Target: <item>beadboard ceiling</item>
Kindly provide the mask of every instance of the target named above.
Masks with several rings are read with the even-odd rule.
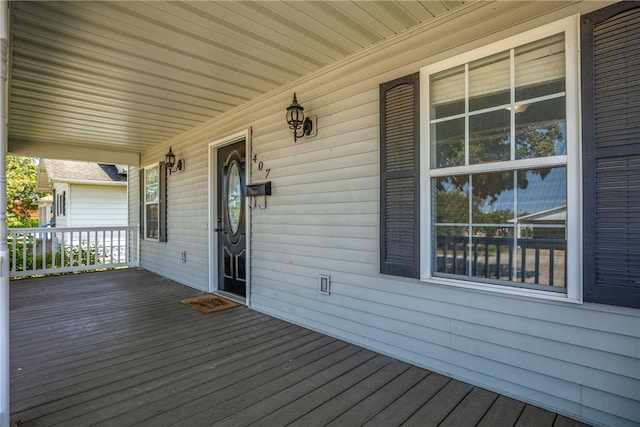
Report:
[[[50,1],[13,1],[10,5],[10,32],[8,135],[10,152],[31,156],[99,161],[101,157],[131,159],[203,122],[299,78],[413,28],[462,5],[461,1],[367,1]]]

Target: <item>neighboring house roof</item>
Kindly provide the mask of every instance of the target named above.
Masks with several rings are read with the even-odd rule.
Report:
[[[38,200],[38,206],[42,206],[48,204],[52,204],[53,202],[53,196],[51,195],[46,195],[48,196],[40,197]]]
[[[538,223],[561,222],[566,222],[566,205],[560,206],[537,212],[522,216],[518,218],[518,222],[523,223]]]
[[[47,159],[41,159],[39,169],[37,186],[39,191],[47,191],[51,189],[51,183],[58,182],[103,185],[126,185],[127,179],[127,175],[126,168],[119,165],[85,162]]]

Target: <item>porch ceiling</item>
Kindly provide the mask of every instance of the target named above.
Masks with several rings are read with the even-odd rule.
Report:
[[[94,1],[11,2],[11,30],[8,125],[9,151],[14,154],[40,157],[133,163],[147,150],[199,124],[316,70],[426,22],[460,5],[462,1],[402,1],[184,1],[156,1],[142,2]]]

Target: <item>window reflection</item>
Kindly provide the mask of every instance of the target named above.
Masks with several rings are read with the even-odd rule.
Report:
[[[468,175],[461,175],[457,176],[450,176],[433,179],[435,198],[435,202],[436,222],[439,224],[454,223],[461,223],[466,224],[469,220],[468,208],[469,204],[469,194]],[[440,229],[440,231],[446,231],[445,227]]]
[[[429,139],[432,198],[432,272],[445,276],[496,283],[566,291],[566,212],[567,198],[565,166],[555,166],[566,162],[567,148],[566,125],[567,121],[565,77],[565,34],[557,34],[446,70],[433,73],[429,78],[430,132]]]
[[[146,197],[145,201],[148,202],[158,201],[159,195],[159,168],[156,166],[145,169],[145,197]]]
[[[432,126],[432,137],[435,142],[432,146],[433,151],[431,156],[432,162],[432,167],[440,168],[457,166],[461,166],[465,164],[465,120],[461,118],[438,123]]]
[[[566,283],[566,166],[523,170],[437,177],[432,180],[435,210],[435,233],[434,272],[564,288]]]
[[[233,162],[229,168],[227,182],[227,211],[229,226],[231,230],[232,234],[236,234],[239,228],[241,216],[242,196],[241,180],[239,168],[237,162]]]
[[[469,117],[469,160],[470,164],[474,164],[499,161],[506,161],[510,159],[511,151],[510,147],[511,141],[511,120],[509,111],[502,109],[501,110],[475,115]]]
[[[516,122],[516,159],[537,158],[558,155],[565,155],[567,146],[566,139],[565,98],[561,97],[530,104],[525,104],[526,108],[515,116]]]
[[[144,176],[144,183],[145,187],[144,192],[145,203],[144,220],[144,230],[143,237],[146,239],[159,239],[160,221],[159,222],[160,203],[160,183],[159,166],[155,165],[145,169]]]

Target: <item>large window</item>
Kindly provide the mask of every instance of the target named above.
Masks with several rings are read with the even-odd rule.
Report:
[[[421,73],[422,95],[426,101],[422,110],[423,192],[427,207],[424,211],[423,252],[423,277],[450,279],[522,287],[567,293],[569,281],[578,283],[579,261],[579,220],[578,211],[579,193],[577,119],[577,82],[575,18],[424,68]]]

